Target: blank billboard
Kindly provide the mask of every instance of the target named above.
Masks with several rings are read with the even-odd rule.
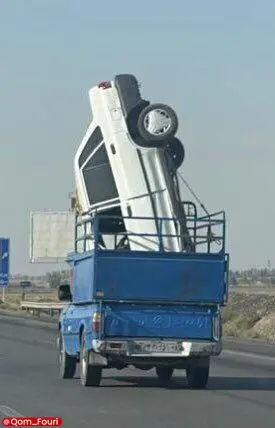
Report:
[[[37,211],[35,212],[31,212],[30,219],[30,262],[33,263],[41,262],[56,263],[63,262],[68,254],[74,250],[75,213],[71,212],[61,212]]]

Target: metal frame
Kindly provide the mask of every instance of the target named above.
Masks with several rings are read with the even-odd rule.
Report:
[[[98,213],[87,212],[80,215],[76,215],[75,228],[75,252],[78,253],[78,243],[84,240],[84,253],[87,248],[87,241],[94,241],[94,249],[100,249],[99,242],[99,238],[102,233],[106,236],[114,236],[116,241],[118,236],[129,236],[152,237],[157,238],[158,244],[158,251],[164,252],[163,237],[172,237],[181,238],[183,234],[162,234],[163,222],[168,221],[178,222],[177,218],[163,218],[120,216],[110,216]],[[215,213],[200,217],[197,216],[197,210],[195,205],[191,202],[184,202],[183,204],[193,208],[194,212],[192,215],[186,214],[186,223],[188,232],[191,233],[191,238],[194,244],[194,252],[203,253],[217,253],[211,249],[213,243],[217,244],[221,246],[220,253],[225,253],[225,236],[226,228],[224,211],[220,211]],[[144,221],[155,220],[157,224],[158,233],[135,233],[127,231],[124,232],[100,232],[100,221],[104,219],[123,221],[123,219]],[[222,226],[222,234],[216,236],[211,230],[216,226]],[[201,245],[206,245],[206,251],[198,251]],[[79,228],[84,226],[84,233],[79,236]],[[87,226],[90,225],[92,233],[87,233]],[[79,220],[79,217],[88,217],[83,219]]]

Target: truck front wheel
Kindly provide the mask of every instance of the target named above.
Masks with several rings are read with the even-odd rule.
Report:
[[[207,384],[209,376],[210,358],[208,357],[204,357],[198,359],[194,361],[188,366],[186,370],[187,376],[187,383],[189,388],[205,388]]]
[[[156,369],[156,373],[160,382],[165,384],[169,382],[171,380],[173,373],[174,369],[170,367],[163,367],[157,366]]]
[[[81,384],[84,386],[99,386],[101,381],[102,373],[102,368],[98,366],[92,366],[89,361],[90,361],[90,351],[86,351],[85,337],[83,332],[81,341],[80,364],[80,374]]]
[[[61,331],[58,336],[58,343],[59,367],[60,378],[65,379],[73,378],[76,372],[77,360],[76,358],[66,353],[62,336]]]

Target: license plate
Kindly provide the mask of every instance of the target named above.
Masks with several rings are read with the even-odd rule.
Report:
[[[169,342],[155,341],[153,342],[136,342],[136,350],[140,353],[171,353],[171,354],[175,353],[179,353],[182,351],[182,347],[181,343],[175,342]]]

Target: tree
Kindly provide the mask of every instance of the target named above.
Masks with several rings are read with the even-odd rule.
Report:
[[[229,283],[234,286],[236,286],[238,284],[237,277],[235,272],[230,270],[229,273]]]
[[[61,284],[62,278],[62,272],[58,271],[54,271],[46,274],[46,277],[48,284],[49,282],[50,288],[56,288]]]

